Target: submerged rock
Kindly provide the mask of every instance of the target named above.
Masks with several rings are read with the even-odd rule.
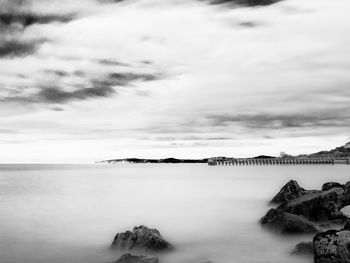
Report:
[[[322,190],[323,191],[327,191],[333,188],[338,187],[342,188],[344,186],[339,183],[335,182],[328,182],[324,184],[323,183]]]
[[[313,253],[313,242],[301,242],[297,244],[292,252],[292,254],[303,255],[312,255]]]
[[[260,221],[261,224],[270,228],[278,232],[285,234],[308,233],[315,233],[319,231],[318,227],[313,223],[307,220],[300,216],[289,213],[276,209],[270,209],[264,217]]]
[[[350,262],[350,230],[342,230],[338,231],[334,230],[329,230],[329,231],[317,234],[313,239],[314,261],[316,263],[346,263]]]
[[[271,201],[273,203],[282,203],[290,201],[299,197],[303,195],[305,191],[304,189],[300,187],[298,183],[294,180],[290,180],[288,183],[283,186],[279,192],[279,193],[276,194]]]
[[[156,257],[150,257],[142,256],[132,255],[128,253],[121,256],[117,261],[113,262],[114,263],[159,263],[159,259]]]
[[[157,251],[164,250],[172,249],[174,247],[170,243],[165,240],[157,229],[151,229],[145,226],[141,225],[142,226],[134,227],[133,231],[127,231],[123,233],[118,233],[115,237],[111,245],[111,248],[128,249],[140,249]]]
[[[339,211],[342,206],[341,197],[344,191],[342,188],[333,188],[329,190],[322,192],[314,193],[302,196],[296,199],[290,201],[280,206],[279,209],[283,210],[290,213],[303,216],[310,220],[318,221],[327,220],[331,220],[341,218],[341,215]]]

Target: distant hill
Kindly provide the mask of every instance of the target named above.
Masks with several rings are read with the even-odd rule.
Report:
[[[307,155],[310,157],[330,157],[328,156],[337,157],[350,157],[350,142],[342,146],[338,147],[329,151],[322,151]]]
[[[96,163],[175,163],[173,164],[182,163],[208,163],[209,158],[199,159],[181,159],[175,158],[155,159],[151,159],[129,158],[125,158],[123,159],[114,159],[101,161]],[[327,157],[350,157],[350,142],[342,146],[338,147],[334,149],[327,151],[321,151],[316,153],[310,154],[306,154],[295,156],[287,156],[290,157],[301,157],[305,158],[310,157],[310,158]],[[276,157],[264,155],[260,155],[253,158],[256,159],[265,159],[276,158]],[[227,157],[218,157],[224,159]]]
[[[116,159],[106,160],[98,162],[99,163],[206,163],[208,162],[208,158],[202,159],[179,159],[175,158],[155,159],[149,159],[131,158],[127,158],[123,159]]]

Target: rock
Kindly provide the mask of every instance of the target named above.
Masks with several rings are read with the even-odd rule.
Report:
[[[350,219],[350,205],[344,207],[340,210],[341,216],[342,214],[345,218]]]
[[[331,220],[341,218],[341,215],[339,211],[342,206],[341,197],[344,191],[342,188],[333,188],[327,191],[315,193],[304,195],[279,206],[278,209],[283,210],[290,213],[303,216],[310,220],[318,221],[327,220]]]
[[[315,233],[319,231],[318,227],[313,223],[299,216],[276,209],[270,209],[264,217],[260,221],[261,224],[270,228],[276,231],[284,234],[305,233]]]
[[[322,190],[323,191],[327,191],[333,188],[338,187],[342,188],[344,186],[339,183],[335,182],[328,182],[324,184],[323,183]]]
[[[350,181],[346,183],[343,187],[344,188],[344,192],[341,198],[342,202],[343,207],[344,206],[346,206],[350,205]]]
[[[346,263],[350,262],[350,230],[342,230],[338,231],[334,230],[330,230],[325,232],[317,234],[313,239],[314,261],[316,263]]]
[[[134,227],[133,231],[127,231],[123,233],[118,233],[115,237],[111,245],[111,248],[128,249],[140,249],[156,251],[172,249],[174,247],[165,240],[157,229],[151,229],[142,225],[138,227]]]
[[[142,256],[132,255],[128,253],[123,255],[116,261],[113,263],[159,263],[159,259],[156,257],[150,257]]]
[[[350,220],[346,220],[345,224],[343,228],[343,230],[350,230]]]
[[[294,180],[290,180],[289,182],[282,187],[278,194],[275,195],[271,201],[273,203],[282,203],[290,201],[299,197],[303,195],[305,190],[299,186],[299,184]]]
[[[301,242],[297,244],[292,252],[292,254],[302,255],[306,255],[313,254],[313,242]]]

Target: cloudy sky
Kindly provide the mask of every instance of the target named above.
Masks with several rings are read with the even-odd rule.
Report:
[[[349,140],[350,116],[350,29],[350,0],[249,0],[219,1],[215,4],[201,0],[0,0],[0,163],[90,162],[106,159],[130,157],[162,158],[171,156],[196,158],[222,155],[239,157],[263,154],[278,155],[282,150],[292,154],[308,153],[341,145]]]

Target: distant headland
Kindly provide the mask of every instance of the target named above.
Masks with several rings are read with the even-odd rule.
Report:
[[[181,163],[209,163],[211,159],[215,158],[219,158],[223,160],[228,159],[245,159],[254,160],[254,159],[258,160],[279,159],[289,159],[287,158],[296,159],[317,159],[317,158],[325,160],[325,159],[344,158],[350,158],[350,141],[344,145],[328,151],[321,151],[316,153],[308,154],[302,154],[294,156],[283,153],[279,157],[264,155],[260,155],[255,157],[249,158],[243,158],[221,157],[217,157],[198,159],[185,159],[173,158],[155,159],[133,158],[114,159],[99,161],[95,163],[136,163],[134,164],[141,163],[176,163],[174,164]]]

